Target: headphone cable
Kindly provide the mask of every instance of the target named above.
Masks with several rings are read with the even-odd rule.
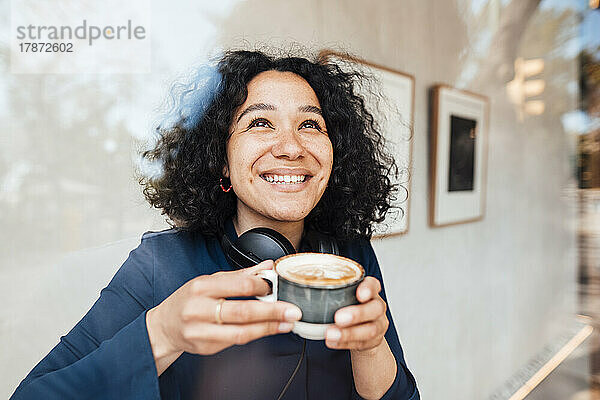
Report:
[[[282,391],[279,395],[277,399],[277,400],[281,400],[283,396],[289,387],[291,383],[298,371],[304,358],[306,346],[306,339],[303,339],[303,343],[302,352],[300,358],[296,367],[293,373],[284,387]]]

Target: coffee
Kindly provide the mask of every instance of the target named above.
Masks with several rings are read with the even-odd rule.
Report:
[[[283,278],[300,284],[319,287],[324,286],[328,287],[348,284],[362,277],[363,273],[362,267],[358,264],[348,259],[343,258],[330,255],[325,256],[317,253],[305,253],[286,260],[280,259],[278,262],[277,271]]]

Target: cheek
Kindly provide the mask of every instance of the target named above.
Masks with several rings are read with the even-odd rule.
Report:
[[[237,182],[245,178],[248,174],[249,167],[250,162],[244,154],[237,153],[237,155],[234,154],[230,159],[230,178],[232,182]]]
[[[317,157],[322,166],[328,170],[330,175],[333,164],[333,148],[331,143],[328,139],[327,142],[322,144],[319,148],[320,150]]]
[[[244,179],[252,174],[252,169],[254,164],[261,156],[261,145],[255,141],[247,141],[237,139],[239,140],[232,140],[227,147],[227,151],[228,163],[230,175],[230,179],[234,182],[240,179]]]
[[[243,160],[242,152],[237,142],[232,141],[227,147],[227,168],[229,173],[229,177],[232,182],[236,180],[240,173],[242,167],[244,163]]]

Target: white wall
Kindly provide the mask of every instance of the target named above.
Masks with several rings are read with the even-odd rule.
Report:
[[[84,313],[145,230],[164,228],[160,215],[145,206],[132,175],[134,141],[150,129],[153,108],[164,98],[168,83],[216,47],[298,42],[313,50],[332,47],[346,49],[370,61],[407,72],[416,78],[415,115],[409,233],[375,242],[395,320],[408,361],[425,399],[484,399],[562,330],[561,326],[575,312],[575,243],[572,183],[568,162],[573,147],[559,122],[562,114],[575,108],[576,91],[564,91],[577,80],[576,60],[555,58],[554,53],[563,54],[574,19],[567,14],[561,25],[549,2],[545,2],[527,19],[508,18],[511,2],[495,0],[477,2],[417,0],[367,2],[358,0],[289,2],[258,0],[219,2],[219,8],[183,2],[152,2],[152,74],[100,76],[2,75],[6,106],[0,124],[3,134],[0,155],[1,209],[0,308],[0,396],[9,395],[28,371]],[[486,216],[481,222],[434,229],[427,226],[428,194],[428,90],[434,83],[446,83],[486,95],[490,100],[490,118]],[[519,120],[504,87],[512,77],[512,63],[518,57],[545,59],[545,114]],[[75,107],[75,111],[56,117],[59,107]],[[113,96],[107,106],[98,93]],[[514,22],[507,34],[502,28],[506,22]],[[79,126],[76,116],[82,114],[85,120]],[[6,70],[6,59],[0,60],[0,67]]]

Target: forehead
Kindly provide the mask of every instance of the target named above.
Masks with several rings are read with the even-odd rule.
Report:
[[[313,89],[304,78],[292,72],[285,71],[285,72],[271,70],[262,72],[253,78],[248,84],[248,95],[245,104],[251,104],[259,101],[266,103],[279,102],[283,104],[298,103],[315,105],[319,105],[318,99]]]

